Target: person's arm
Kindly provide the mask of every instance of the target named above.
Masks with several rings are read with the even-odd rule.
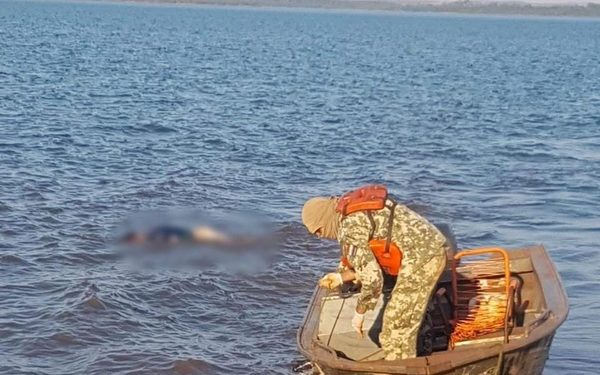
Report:
[[[354,255],[350,260],[354,267],[355,273],[355,277],[359,279],[361,283],[361,290],[357,302],[356,312],[362,314],[370,310],[373,310],[381,294],[383,285],[383,278],[381,270],[370,248],[350,246],[350,251],[354,251]]]
[[[362,314],[374,308],[381,294],[383,286],[383,276],[380,267],[369,246],[369,238],[371,230],[371,224],[365,213],[357,213],[349,216],[343,222],[340,233],[340,240],[346,248],[346,256],[354,269],[355,277],[359,279],[361,283],[361,291],[358,298],[356,312]]]

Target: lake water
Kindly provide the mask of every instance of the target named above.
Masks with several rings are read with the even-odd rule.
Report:
[[[317,278],[335,266],[336,245],[309,238],[298,221],[303,200],[318,194],[338,194],[365,182],[385,182],[398,197],[435,221],[452,225],[461,248],[495,245],[510,247],[544,242],[559,269],[570,298],[570,317],[555,337],[545,374],[594,374],[598,372],[600,293],[600,22],[591,20],[475,17],[161,6],[0,1],[0,373],[71,374],[144,373],[289,374],[292,363],[300,359],[294,338]],[[224,216],[236,209],[255,211],[275,222],[286,238],[270,266],[239,273],[230,267],[130,267],[107,243],[122,220],[136,212],[153,209],[192,209]]]

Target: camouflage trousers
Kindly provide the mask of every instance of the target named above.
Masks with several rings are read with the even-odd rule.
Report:
[[[379,338],[387,360],[395,360],[417,357],[417,341],[420,328],[429,301],[446,264],[446,251],[440,250],[439,254],[427,261],[421,262],[417,259],[404,259],[396,283],[384,312],[382,330]]]

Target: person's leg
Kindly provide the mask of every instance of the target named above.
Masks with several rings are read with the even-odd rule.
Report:
[[[384,313],[382,331],[380,335],[380,342],[388,360],[393,360],[417,357],[417,341],[420,328],[427,306],[446,264],[446,255],[442,252],[426,263],[411,262],[408,258],[404,260],[389,302]]]

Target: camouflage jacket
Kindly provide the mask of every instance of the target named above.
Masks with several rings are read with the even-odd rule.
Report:
[[[350,214],[341,219],[338,238],[342,251],[342,255],[348,259],[362,285],[357,305],[357,309],[373,310],[383,288],[383,277],[381,269],[369,246],[370,239],[383,239],[387,238],[388,224],[392,201],[388,199],[384,208],[380,210],[371,211],[372,222],[366,211],[361,211]],[[445,255],[446,239],[437,228],[421,216],[403,205],[399,204],[394,209],[394,220],[392,230],[392,240],[401,248],[403,255],[403,262],[413,262],[418,268],[418,264],[424,264],[435,256]],[[341,262],[338,271],[343,271],[344,267]]]

